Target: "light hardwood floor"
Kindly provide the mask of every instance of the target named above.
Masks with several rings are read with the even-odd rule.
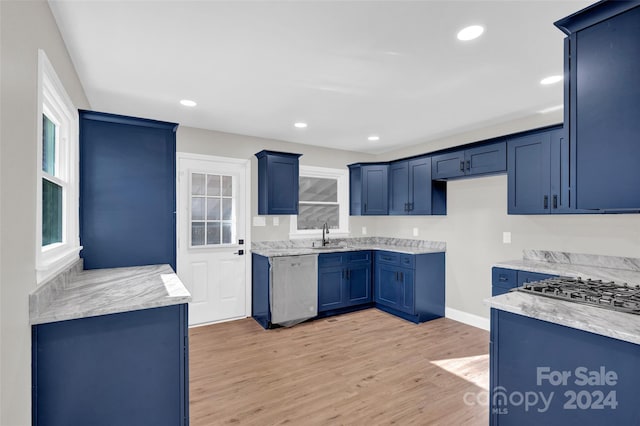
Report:
[[[287,328],[263,330],[252,318],[190,329],[190,417],[192,426],[236,424],[247,425],[446,425],[488,425],[488,408],[480,404],[466,405],[463,396],[469,391],[468,399],[475,401],[474,395],[483,395],[488,387],[488,332],[443,318],[417,325],[375,309],[356,312],[314,321]]]

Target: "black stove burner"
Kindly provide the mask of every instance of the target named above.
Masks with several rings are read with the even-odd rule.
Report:
[[[596,306],[608,309],[640,315],[640,286],[636,285],[620,284],[613,282],[602,282],[602,280],[584,280],[580,278],[573,278],[562,277],[558,278],[551,278],[541,281],[527,284],[514,290],[553,298]]]

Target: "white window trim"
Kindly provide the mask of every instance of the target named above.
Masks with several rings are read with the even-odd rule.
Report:
[[[340,229],[331,229],[330,235],[334,237],[349,237],[349,174],[347,169],[337,169],[300,165],[299,170],[300,176],[323,178],[332,178],[337,179],[338,189],[339,217]],[[297,215],[292,215],[290,221],[290,231],[289,235],[290,239],[296,239],[320,237],[322,234],[322,230],[297,230]]]
[[[79,186],[78,182],[79,166],[79,121],[78,112],[63,86],[54,69],[43,50],[38,50],[38,70],[36,160],[37,179],[36,186],[36,236],[35,247],[37,284],[41,283],[68,267],[79,258],[79,253],[82,248],[79,241]],[[44,175],[42,168],[42,118],[43,112],[59,126],[60,130],[68,129],[67,133],[59,135],[60,140],[66,140],[56,156],[61,177],[65,182],[63,196],[63,231],[62,242],[42,247],[42,179]]]

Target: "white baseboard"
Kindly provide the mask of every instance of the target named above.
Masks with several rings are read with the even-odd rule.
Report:
[[[462,311],[447,307],[445,307],[445,317],[462,323],[489,331],[490,329],[490,320],[487,318],[472,314]]]

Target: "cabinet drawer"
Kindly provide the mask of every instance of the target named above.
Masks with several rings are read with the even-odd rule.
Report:
[[[413,269],[414,267],[415,260],[413,255],[397,253],[395,252],[381,251],[376,253],[376,262],[383,264],[400,266]]]
[[[318,267],[325,267],[340,266],[343,264],[345,255],[342,253],[332,253],[330,254],[322,254],[318,255]]]
[[[400,264],[400,254],[392,252],[381,251],[376,253],[376,262],[381,264],[398,265]]]
[[[502,268],[497,268],[495,266],[492,270],[492,285],[495,287],[500,287],[506,289],[513,288],[517,286],[517,281],[518,271],[510,269]]]
[[[369,251],[359,251],[357,252],[353,252],[346,255],[347,258],[350,263],[370,263],[371,261],[371,252]]]

